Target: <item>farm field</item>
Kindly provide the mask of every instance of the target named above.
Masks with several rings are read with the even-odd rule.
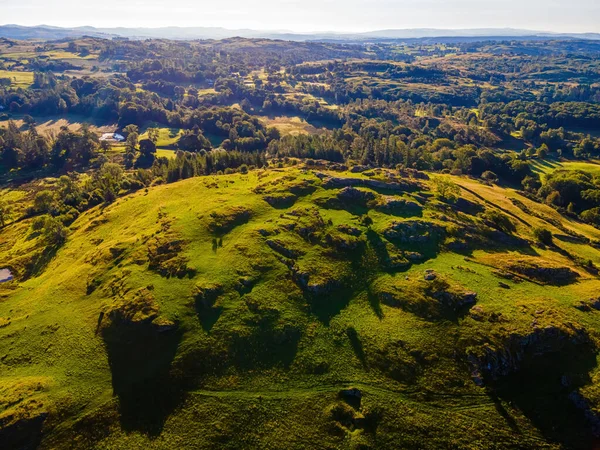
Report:
[[[31,72],[10,71],[4,70],[0,70],[0,78],[8,78],[11,82],[11,86],[14,86],[16,88],[22,88],[26,89],[33,84],[33,73]]]

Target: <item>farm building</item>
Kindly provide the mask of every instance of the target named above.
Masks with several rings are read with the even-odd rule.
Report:
[[[110,141],[121,142],[125,140],[125,139],[122,135],[115,133],[104,133],[100,138],[101,141]]]

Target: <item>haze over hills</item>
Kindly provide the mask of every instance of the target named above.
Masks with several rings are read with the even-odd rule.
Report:
[[[357,42],[387,40],[398,40],[432,38],[447,38],[471,40],[475,38],[493,39],[498,38],[543,39],[581,39],[600,40],[600,33],[559,33],[509,28],[442,29],[430,28],[400,29],[390,29],[356,33],[315,32],[309,33],[300,33],[288,31],[259,30],[247,29],[230,29],[219,27],[178,27],[174,26],[155,28],[127,28],[123,27],[109,28],[99,28],[88,26],[69,28],[41,25],[33,27],[10,24],[0,26],[0,37],[12,39],[60,39],[84,36],[111,38],[118,37],[124,37],[132,39],[161,38],[182,40],[205,39],[221,39],[233,37],[279,39],[295,41],[325,40],[330,41],[346,41]]]

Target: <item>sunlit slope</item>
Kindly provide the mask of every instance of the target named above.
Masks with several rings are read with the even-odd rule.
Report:
[[[0,438],[16,447],[65,448],[395,448],[446,447],[589,447],[594,441],[595,411],[600,405],[596,359],[600,314],[592,300],[600,292],[598,230],[563,218],[551,208],[532,202],[515,191],[448,176],[461,187],[458,201],[438,200],[434,181],[411,173],[377,172],[358,174],[322,169],[257,170],[246,174],[196,178],[151,188],[84,214],[73,224],[67,242],[35,278],[0,285]],[[7,227],[14,242],[0,246],[0,263],[18,261],[29,240],[26,221]],[[554,245],[536,243],[532,228],[545,227],[554,233]],[[496,220],[500,212],[512,227]]]

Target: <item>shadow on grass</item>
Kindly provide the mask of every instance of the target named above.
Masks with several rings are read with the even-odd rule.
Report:
[[[122,429],[127,432],[138,431],[153,437],[160,435],[166,419],[181,402],[184,390],[171,378],[170,372],[171,364],[175,356],[182,335],[178,330],[159,333],[150,323],[134,324],[118,323],[104,329],[102,333],[108,355],[108,360],[112,375],[113,394],[118,396],[120,417]]]
[[[364,368],[367,368],[367,362],[366,357],[362,343],[355,328],[353,327],[347,327],[346,333],[348,337],[353,350],[356,356],[359,360]]]
[[[524,359],[521,370],[504,378],[494,386],[492,397],[498,410],[499,398],[519,408],[547,440],[557,443],[566,448],[596,448],[600,441],[593,433],[593,427],[582,409],[578,408],[573,400],[573,393],[583,386],[591,382],[589,373],[596,365],[596,354],[591,346],[583,345],[573,346],[563,351]],[[502,407],[500,411],[512,428],[518,430],[514,420]]]
[[[208,333],[210,332],[220,317],[223,311],[223,308],[214,306],[212,307],[206,307],[197,304],[196,307],[198,318],[204,330]]]
[[[267,320],[262,323],[257,323],[250,335],[237,334],[231,337],[229,352],[233,365],[242,370],[267,369],[274,367],[281,367],[288,369],[294,360],[298,350],[298,344],[301,337],[300,328],[290,324],[281,327],[277,327]]]
[[[42,430],[47,414],[41,414],[26,419],[22,419],[11,425],[0,428],[0,447],[7,449],[14,449],[33,450],[38,448],[41,442],[42,436]]]
[[[319,321],[325,325],[329,325],[330,321],[345,308],[346,308],[353,297],[355,293],[351,286],[347,285],[332,290],[326,293],[316,294],[304,291],[304,298],[310,306],[311,313],[315,315]]]

